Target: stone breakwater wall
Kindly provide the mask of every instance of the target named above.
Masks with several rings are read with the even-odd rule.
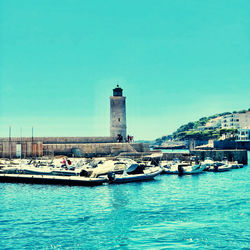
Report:
[[[39,157],[47,155],[57,155],[59,154],[71,156],[73,154],[76,156],[88,157],[101,156],[105,156],[109,155],[114,156],[118,155],[123,152],[149,152],[149,145],[142,143],[117,143],[115,137],[36,137],[32,138],[28,138],[0,138],[0,157],[13,158],[20,158]]]
[[[250,141],[246,141],[222,140],[211,140],[211,143],[209,143],[209,140],[190,140],[189,143],[189,149],[193,151],[194,149],[195,151],[195,147],[204,145],[211,144],[213,145],[214,149],[218,150],[222,150],[235,149],[233,150],[240,149],[244,149],[249,151],[250,149]]]
[[[138,155],[137,159],[138,158],[144,161],[148,161],[152,160],[154,162],[158,162],[163,160],[170,161],[171,161],[176,158],[180,159],[182,161],[190,161],[191,154],[189,153],[182,153],[166,152],[161,155],[157,156],[153,156],[153,158],[150,154],[142,155]]]
[[[194,155],[199,157],[199,159],[203,160],[207,157],[211,157],[213,160],[218,161],[222,161],[225,157],[230,161],[239,161],[237,162],[245,165],[248,163],[247,150],[193,150],[195,151],[190,151],[191,155]]]
[[[88,157],[114,156],[118,156],[120,153],[127,152],[137,153],[140,152],[149,152],[149,147],[147,144],[141,143],[86,143],[82,144],[50,144],[52,145],[47,144],[46,146],[46,150],[51,152],[55,155],[61,155],[59,154],[71,156]],[[76,152],[75,156],[74,152]]]
[[[163,160],[171,161],[176,158],[180,159],[182,161],[186,161],[188,162],[192,156],[196,156],[200,159],[198,160],[203,160],[207,157],[211,157],[213,160],[218,161],[222,161],[225,157],[230,161],[239,161],[237,162],[245,165],[248,164],[247,151],[245,150],[196,150],[194,151],[190,151],[190,153],[181,153],[169,152],[163,153],[163,155],[162,156],[154,157],[153,159],[158,162],[158,161]],[[152,158],[148,155],[142,156],[142,160],[149,160]]]
[[[180,159],[182,161],[189,161],[190,159],[190,155],[191,157],[190,153],[175,153],[169,152],[167,153],[163,153],[163,155],[162,159],[164,160],[171,161],[176,158]]]
[[[250,141],[227,141],[223,140],[225,141],[214,141],[214,148],[219,149],[243,149],[250,150]]]

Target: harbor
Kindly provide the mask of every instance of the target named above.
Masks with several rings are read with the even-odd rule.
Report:
[[[109,249],[113,247],[131,249],[135,248],[139,249],[149,245],[155,249],[173,247],[178,249],[189,248],[207,249],[224,248],[239,249],[248,248],[249,233],[248,196],[250,172],[250,167],[247,165],[242,168],[222,172],[206,172],[196,175],[158,175],[154,181],[128,183],[123,185],[105,185],[89,187],[85,187],[62,185],[55,185],[8,183],[0,183],[0,191],[1,204],[0,208],[1,220],[0,228],[2,237],[0,243],[1,250],[14,245],[14,249],[34,248],[38,246],[42,248],[64,249],[70,247],[74,249],[95,249],[102,248]]]
[[[249,205],[250,153],[250,108],[249,103],[250,83],[249,57],[250,31],[250,1],[240,0],[200,1],[196,0],[160,1],[87,1],[75,0],[33,1],[10,0],[0,2],[1,57],[0,82],[0,250],[107,250],[220,249],[250,249]]]
[[[231,147],[230,143],[200,144],[191,140],[188,147],[184,141],[150,147],[149,143],[134,141],[134,137],[127,134],[126,111],[126,98],[118,84],[110,98],[110,135],[91,137],[76,136],[66,137],[59,136],[45,137],[34,136],[33,126],[31,136],[12,137],[12,128],[9,126],[9,137],[0,137],[0,230],[1,234],[0,249],[33,249],[38,246],[44,249],[111,249],[115,248],[134,249],[148,248],[159,249],[172,247],[177,249],[190,248],[206,249],[225,248],[248,248],[248,234],[249,236],[247,198],[250,174],[249,167],[249,151],[245,150],[247,144],[242,144],[240,148]]]
[[[59,156],[55,158],[48,159],[44,158],[30,159],[0,159],[0,182],[18,183],[41,184],[80,186],[93,186],[105,184],[123,183],[149,181],[161,174],[176,174],[180,176],[187,174],[200,174],[206,171],[211,172],[222,172],[241,168],[248,163],[247,152],[243,150],[235,151],[227,151],[212,152],[208,151],[198,151],[187,153],[163,153],[160,151],[154,151],[150,153],[138,155],[136,153],[133,158],[127,158],[119,156],[115,157],[83,158],[69,158],[66,156]]]

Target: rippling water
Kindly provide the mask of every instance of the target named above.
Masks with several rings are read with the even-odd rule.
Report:
[[[206,173],[196,176],[183,176],[183,177],[164,175],[157,177],[155,181],[149,182],[93,187],[78,187],[20,184],[8,184],[0,183],[0,249],[49,249],[53,248],[60,249],[113,249],[117,248],[128,249],[138,249],[142,248],[153,249],[175,248],[180,249],[186,248],[209,249],[223,248],[228,249],[246,249],[250,248],[249,239],[250,234],[249,215],[249,184],[250,170],[249,166],[243,168],[221,173]]]

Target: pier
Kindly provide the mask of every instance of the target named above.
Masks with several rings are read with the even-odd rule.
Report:
[[[238,161],[238,163],[246,165],[247,163],[248,165],[247,150],[194,150],[189,152],[191,153],[189,154],[197,156],[200,160],[204,160],[207,157],[209,157],[216,161],[221,161],[225,158],[226,158],[230,161]]]
[[[193,150],[189,152],[184,153],[180,152],[165,152],[158,156],[154,157],[155,160],[164,160],[171,161],[176,158],[180,159],[182,161],[190,161],[191,156],[197,156],[199,160],[204,161],[206,157],[209,157],[216,161],[221,161],[225,159],[225,158],[229,161],[238,161],[239,164],[247,165],[248,163],[247,150],[231,150],[227,149],[229,150]],[[150,157],[149,155],[144,155],[143,158],[146,159]]]

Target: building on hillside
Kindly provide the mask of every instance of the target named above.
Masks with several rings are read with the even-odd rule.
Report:
[[[223,129],[227,129],[234,128],[238,129],[240,128],[239,119],[239,114],[237,113],[231,113],[233,114],[226,115],[221,118],[221,128]]]
[[[239,124],[241,129],[248,128],[250,127],[250,111],[248,111],[244,113],[239,113]]]
[[[249,128],[241,129],[238,130],[237,141],[250,141],[250,126]]]
[[[248,126],[250,125],[250,111],[248,111],[244,113],[234,113],[227,115],[223,116],[221,120],[221,128],[226,128],[224,129],[230,128],[243,129]]]
[[[239,129],[243,129],[249,126],[250,126],[250,111],[246,111],[248,112],[240,113],[234,113],[222,116],[220,116],[210,120],[203,126],[198,127],[199,130],[216,129],[220,129],[218,128],[224,129],[228,129],[232,128]]]

